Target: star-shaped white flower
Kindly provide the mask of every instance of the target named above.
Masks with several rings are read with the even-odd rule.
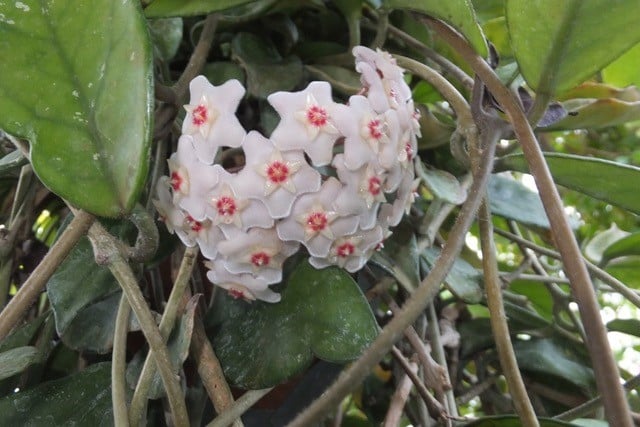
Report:
[[[265,204],[272,218],[283,218],[290,214],[292,204],[298,196],[305,193],[317,191],[320,187],[320,174],[307,163],[301,150],[293,150],[281,152],[274,147],[272,142],[253,130],[247,136],[243,144],[243,148],[246,158],[246,164],[234,180],[234,187],[239,197],[247,197],[260,200]]]
[[[246,92],[240,81],[230,80],[219,86],[214,86],[203,76],[198,76],[190,82],[190,103],[184,107],[187,113],[183,122],[182,130],[183,134],[192,136],[195,150],[199,159],[206,164],[211,164],[219,147],[225,146],[230,147],[240,147],[246,132],[235,115],[238,104]]]
[[[307,88],[302,91],[293,93],[287,92],[279,92],[269,95],[268,100],[280,116],[281,120],[272,133],[271,138],[277,148],[283,150],[301,149],[305,151],[314,165],[319,166],[327,165],[331,162],[333,145],[340,134],[333,123],[335,104],[332,100],[330,83],[316,81],[309,84]]]
[[[362,230],[358,230],[354,233],[335,240],[332,245],[328,256],[323,258],[319,257],[312,257],[308,260],[315,268],[323,268],[332,265],[337,265],[352,273],[361,269],[371,256],[378,244],[382,241],[383,235],[383,229],[379,225],[374,228],[366,231]]]
[[[211,262],[205,262],[205,265],[210,269],[207,273],[207,278],[214,284],[228,291],[231,296],[235,298],[241,298],[250,301],[257,299],[268,302],[275,303],[280,301],[280,295],[269,288],[269,284],[264,278],[256,277],[249,273],[234,274],[228,271],[220,260],[215,260]]]
[[[164,222],[169,232],[173,234],[177,228],[182,228],[185,224],[185,218],[186,216],[182,210],[176,207],[173,201],[173,197],[170,190],[171,185],[171,181],[169,177],[163,176],[158,181],[156,185],[156,193],[157,199],[153,199],[152,201],[158,212],[161,221]]]

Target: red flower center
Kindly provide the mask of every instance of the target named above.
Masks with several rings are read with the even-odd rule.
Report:
[[[350,242],[345,242],[337,247],[336,252],[338,257],[347,257],[351,255],[355,252],[355,246]]]
[[[216,203],[216,208],[219,215],[224,216],[232,216],[236,213],[237,207],[236,203],[234,198],[227,196],[223,196],[218,199]]]
[[[268,178],[271,182],[279,184],[282,183],[288,179],[290,173],[289,168],[284,162],[278,161],[274,161],[267,166],[266,174]]]
[[[313,105],[306,110],[306,115],[308,122],[317,127],[322,127],[326,125],[328,120],[328,115],[325,109],[317,105]]]
[[[257,252],[251,255],[251,263],[257,267],[261,267],[267,265],[269,265],[271,257],[266,253],[262,251],[261,252]]]
[[[368,179],[368,189],[369,193],[375,196],[376,196],[380,193],[381,189],[381,180],[376,176],[374,176]]]
[[[383,136],[382,127],[380,120],[376,119],[370,121],[367,125],[370,137],[374,139],[379,139]]]
[[[201,126],[202,125],[207,121],[208,117],[208,111],[205,105],[199,105],[193,110],[192,115],[193,113],[192,123],[197,126]]]
[[[245,297],[244,292],[241,290],[230,288],[229,290],[228,288],[228,293],[232,298],[237,299],[241,299]]]
[[[413,149],[410,142],[407,142],[405,145],[405,151],[407,155],[407,160],[411,161],[413,159],[414,153]]]
[[[170,184],[173,190],[176,191],[180,191],[181,188],[184,182],[184,178],[180,175],[180,173],[176,171],[172,171],[170,175]]]
[[[195,220],[191,215],[187,215],[186,220],[187,224],[190,226],[191,230],[197,233],[201,231],[204,228],[202,222]]]
[[[326,228],[328,221],[326,214],[323,212],[314,212],[309,214],[306,221],[308,228],[315,232],[319,232]]]

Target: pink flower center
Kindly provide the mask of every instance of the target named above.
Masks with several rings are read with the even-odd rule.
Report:
[[[381,189],[381,181],[378,177],[374,176],[368,179],[368,189],[369,193],[375,196],[376,196],[380,193]]]
[[[262,251],[261,252],[257,252],[251,255],[251,262],[254,266],[259,267],[266,266],[264,265],[269,265],[271,257],[266,253]]]
[[[184,179],[180,174],[180,173],[176,171],[172,171],[170,175],[170,184],[173,190],[176,191],[180,191],[181,188],[184,183]]]
[[[370,137],[377,140],[381,138],[382,138],[383,134],[382,128],[382,124],[379,119],[375,119],[370,121],[367,125],[367,127]]]
[[[407,155],[407,160],[411,161],[413,159],[414,153],[413,149],[410,142],[407,142],[405,145],[405,151]]]
[[[218,199],[216,203],[216,208],[219,215],[224,216],[232,216],[236,213],[237,207],[236,203],[234,198],[227,196],[223,196]]]
[[[274,183],[279,184],[284,182],[288,179],[290,172],[289,168],[284,162],[278,161],[274,161],[267,165],[266,173],[269,180]]]
[[[306,112],[306,117],[308,122],[312,125],[316,127],[322,127],[326,125],[328,120],[328,115],[325,109],[317,105],[313,105],[308,108]]]
[[[192,123],[196,126],[201,126],[207,121],[208,117],[208,111],[205,105],[199,105],[193,110],[192,115],[193,113]]]
[[[323,212],[314,212],[309,214],[307,218],[306,225],[307,223],[308,228],[315,232],[319,232],[325,229],[328,223],[327,215]]]
[[[232,298],[237,299],[241,299],[245,297],[244,292],[241,290],[230,288],[229,290],[228,288],[228,293]]]
[[[350,242],[345,242],[337,247],[336,252],[338,257],[347,257],[351,255],[355,252],[355,246]]]
[[[191,230],[197,233],[201,231],[204,228],[202,222],[195,220],[191,215],[187,215],[186,220],[187,224],[190,226]]]

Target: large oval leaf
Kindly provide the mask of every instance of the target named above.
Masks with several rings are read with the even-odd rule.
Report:
[[[0,425],[29,426],[86,426],[105,427],[113,425],[113,415],[111,395],[110,378],[111,363],[98,363],[77,374],[57,380],[42,383],[31,389],[12,394],[0,400]]]
[[[150,18],[167,17],[184,16],[201,15],[224,10],[251,2],[251,0],[218,0],[214,1],[208,0],[155,0],[149,6],[145,8],[145,15]]]
[[[629,210],[634,213],[640,214],[640,199],[637,192],[640,179],[640,168],[597,158],[591,158],[574,155],[553,153],[545,153],[545,157],[555,183]],[[501,170],[509,169],[524,172],[529,172],[523,155],[518,154],[502,157],[496,167]]]
[[[150,44],[144,19],[136,0],[75,2],[72,9],[68,2],[42,2],[34,0],[0,3],[0,128],[30,141],[33,167],[43,183],[56,193],[78,207],[102,216],[118,216],[130,210],[138,197],[147,173],[153,100]]]
[[[454,27],[464,35],[476,51],[482,56],[487,56],[487,47],[485,39],[481,29],[477,21],[473,7],[469,0],[456,0],[440,1],[418,0],[385,0],[383,3],[385,7],[392,9],[407,9],[421,12],[434,17],[445,21]]]
[[[243,301],[232,300],[229,296],[220,296],[226,315],[214,340],[215,349],[227,377],[232,383],[246,388],[255,389],[273,386],[299,373],[311,363],[314,355],[327,361],[344,362],[357,358],[367,345],[371,343],[377,334],[377,326],[369,305],[355,282],[344,270],[334,267],[317,270],[304,260],[292,274],[278,304],[254,302],[250,305]]]
[[[624,0],[613,2],[606,0],[563,0],[506,0],[506,15],[512,47],[521,71],[529,86],[537,92],[549,95],[566,90],[585,80],[619,56],[640,40],[640,28],[637,24],[637,18],[640,14],[640,2],[633,0]]]

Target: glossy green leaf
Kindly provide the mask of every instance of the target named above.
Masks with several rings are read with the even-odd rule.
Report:
[[[563,1],[551,0],[506,0],[506,14],[512,47],[521,71],[529,86],[538,93],[550,95],[566,90],[587,79],[630,48],[640,40],[640,28],[637,24],[637,18],[640,14],[640,3],[634,0],[624,0],[612,3],[606,0],[567,0]]]
[[[344,270],[333,267],[317,270],[305,260],[293,271],[282,294],[282,300],[275,304],[260,302],[248,303],[220,295],[219,300],[226,313],[214,338],[214,347],[223,367],[225,375],[232,383],[245,388],[256,389],[276,385],[297,374],[310,365],[314,355],[324,360],[343,363],[357,358],[377,335],[377,326],[369,305],[355,282]]]
[[[301,82],[303,75],[303,67],[299,58],[294,55],[282,58],[275,46],[270,41],[251,33],[239,33],[233,38],[231,46],[233,56],[244,69],[247,75],[247,89],[250,94],[258,97],[265,98],[272,93],[278,91],[288,91],[293,89]]]
[[[232,62],[213,62],[205,65],[202,72],[212,84],[217,86],[224,84],[227,80],[236,79],[244,84],[245,80],[246,80],[244,71],[240,66]]]
[[[0,52],[4,53],[0,65],[0,127],[12,134],[28,139],[31,144],[30,157],[35,171],[44,184],[57,194],[77,207],[102,216],[116,217],[128,212],[137,200],[147,175],[153,100],[151,52],[146,25],[137,0],[114,1],[105,0],[75,3],[71,14],[66,2],[25,1],[0,6]]]
[[[640,199],[637,194],[640,177],[640,168],[601,159],[574,155],[554,153],[545,153],[545,158],[554,179],[555,183],[598,199],[626,209],[640,215]],[[501,170],[514,170],[527,173],[528,168],[522,155],[518,154],[502,157],[496,167]]]
[[[640,86],[640,43],[638,43],[628,51],[609,65],[602,71],[603,79],[605,82],[619,87],[623,87],[631,85]]]
[[[518,416],[510,415],[502,415],[500,416],[492,416],[482,417],[472,422],[464,424],[464,427],[522,427],[522,422]],[[544,418],[538,417],[538,420],[540,427],[576,427],[579,425],[549,418]]]
[[[640,233],[636,232],[621,238],[608,246],[602,254],[602,261],[608,261],[615,258],[632,255],[640,255]]]
[[[203,15],[228,9],[251,2],[251,0],[218,0],[214,1],[208,0],[154,0],[149,6],[145,8],[144,12],[147,17],[154,18],[184,16]]]
[[[384,241],[384,245],[382,250],[375,252],[371,261],[380,266],[393,276],[407,290],[411,292],[420,285],[419,262],[419,256],[415,234],[410,226],[404,222],[394,229],[394,233]]]
[[[622,319],[618,318],[611,321],[606,324],[608,331],[613,332],[619,332],[638,337],[640,337],[640,320],[636,319]]]
[[[466,200],[467,194],[466,190],[460,183],[455,176],[446,171],[437,169],[422,164],[417,167],[417,174],[422,180],[436,198],[449,203],[457,205],[461,204]]]
[[[628,286],[635,289],[640,289],[640,256],[627,256],[611,260],[606,266],[605,270]]]
[[[519,280],[514,280],[509,285],[508,290],[526,297],[529,301],[539,316],[550,322],[553,317],[553,311],[554,301],[547,287],[540,284],[529,281]]]
[[[179,18],[154,19],[149,22],[149,30],[154,49],[155,55],[165,61],[169,61],[175,56],[177,52],[183,37],[183,19]]]
[[[23,371],[30,365],[39,361],[40,359],[37,348],[30,346],[25,346],[23,347],[19,347],[0,353],[0,380],[10,377]]]
[[[572,384],[586,392],[594,388],[595,381],[592,369],[586,366],[585,361],[575,355],[572,343],[564,341],[549,339],[532,339],[528,341],[519,341],[514,344],[514,349],[519,366],[521,370],[535,376],[544,383],[559,387],[559,380]]]
[[[549,228],[549,223],[543,206],[538,194],[527,188],[520,182],[508,177],[499,175],[491,175],[487,190],[490,203],[491,213],[529,225],[544,228]]]
[[[362,87],[360,80],[359,74],[352,69],[350,69],[334,65],[316,64],[314,66],[306,65],[305,68],[314,78],[330,82],[333,89],[334,90],[350,96],[356,94]]]
[[[54,426],[87,426],[104,427],[113,426],[113,412],[112,412],[110,363],[99,363],[90,366],[82,372],[57,380],[42,383],[33,388],[15,393],[0,399],[0,425],[13,426],[33,426],[37,427]]]
[[[445,279],[445,283],[450,291],[459,298],[467,303],[474,304],[480,302],[483,296],[483,290],[481,286],[482,280],[482,274],[466,261],[460,258],[457,258]],[[436,248],[427,248],[422,254],[422,259],[427,263],[428,271],[433,266],[441,251]]]
[[[566,117],[550,126],[542,128],[545,130],[563,130],[584,129],[589,128],[594,129],[618,125],[632,121],[640,120],[640,101],[629,102],[611,98],[606,99],[582,99],[566,101],[562,103],[563,108],[569,113]]]
[[[463,35],[464,35],[477,52],[482,56],[487,56],[487,47],[485,39],[481,29],[477,22],[473,6],[469,0],[456,0],[440,1],[418,0],[386,0],[382,3],[388,8],[393,9],[406,9],[424,13],[439,19],[441,19],[453,26]]]
[[[607,248],[612,244],[629,235],[629,233],[623,230],[620,230],[614,222],[607,230],[601,231],[594,235],[584,246],[583,251],[586,257],[591,261],[599,264],[603,259],[603,255]]]
[[[107,267],[97,265],[94,260],[93,248],[88,238],[84,237],[78,243],[49,280],[47,284],[47,293],[55,316],[57,332],[63,336],[75,318],[87,307],[115,293],[119,293],[119,286]],[[117,222],[109,228],[110,232],[121,238],[130,238],[133,230],[132,225],[121,222]],[[93,318],[89,315],[84,331],[88,334],[93,335],[91,328],[107,328],[107,324],[97,323],[98,318]],[[104,321],[106,317],[99,317]]]
[[[20,150],[15,150],[3,156],[0,160],[0,175],[5,175],[17,170],[19,168],[28,163],[28,159],[22,154]]]

